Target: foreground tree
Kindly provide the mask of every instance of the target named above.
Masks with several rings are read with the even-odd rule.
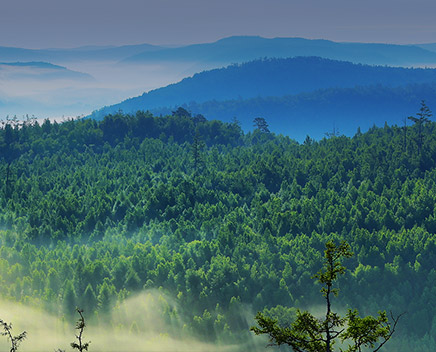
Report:
[[[73,349],[77,349],[80,352],[87,351],[89,346],[90,342],[83,342],[83,334],[85,326],[86,326],[85,321],[83,314],[83,310],[78,308],[76,308],[77,313],[81,316],[80,317],[76,324],[76,329],[80,332],[78,333],[80,334],[76,335],[77,341],[78,342],[73,342],[70,344]]]
[[[344,318],[331,310],[331,304],[332,294],[337,297],[338,289],[333,287],[333,283],[337,280],[338,276],[344,274],[346,269],[342,264],[342,258],[350,258],[353,254],[345,241],[338,245],[331,241],[326,243],[325,257],[323,268],[314,276],[323,286],[321,291],[326,301],[326,314],[324,318],[317,318],[307,311],[297,310],[295,321],[289,326],[280,326],[277,321],[258,312],[256,319],[259,326],[250,328],[258,335],[263,333],[268,335],[272,345],[290,345],[295,352],[334,352],[334,343],[341,342],[341,351],[352,352],[361,352],[363,348],[371,348],[374,352],[379,351],[384,344],[392,337],[401,315],[396,317],[391,316],[392,322],[388,318],[386,312],[379,312],[377,317],[369,316],[361,318],[356,310],[349,310]]]
[[[21,342],[26,338],[27,334],[27,332],[25,331],[16,336],[12,336],[12,324],[9,324],[0,319],[0,324],[3,328],[3,332],[0,332],[0,335],[5,336],[8,338],[11,344],[10,352],[14,352],[18,351],[18,348]]]

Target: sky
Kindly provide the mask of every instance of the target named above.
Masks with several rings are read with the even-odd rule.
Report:
[[[68,48],[89,45],[120,45],[146,43],[161,45],[179,45],[210,42],[232,35],[259,35],[265,37],[302,37],[312,39],[327,39],[337,41],[394,43],[399,44],[424,43],[436,42],[436,1],[432,0],[230,0],[2,0],[0,15],[0,46],[7,46],[31,48]]]

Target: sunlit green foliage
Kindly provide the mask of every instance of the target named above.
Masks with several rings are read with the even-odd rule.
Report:
[[[371,348],[375,352],[379,350],[391,339],[401,315],[392,318],[390,322],[385,311],[379,312],[377,318],[371,315],[361,318],[357,310],[349,309],[347,314],[343,317],[332,308],[333,297],[338,295],[339,289],[333,286],[338,279],[339,275],[344,275],[346,269],[343,264],[343,260],[353,255],[348,244],[344,241],[338,245],[329,240],[326,244],[323,267],[314,277],[322,285],[321,292],[325,300],[325,314],[322,318],[315,316],[308,311],[301,311],[297,308],[295,320],[281,325],[278,321],[258,311],[256,317],[257,325],[250,328],[256,335],[267,334],[272,345],[287,345],[297,352],[331,352],[336,350],[335,345],[339,344],[348,348],[344,351],[341,346],[340,351],[353,352],[360,352],[364,349]]]
[[[337,302],[343,307],[355,307],[365,315],[376,314],[378,310],[408,311],[407,319],[399,327],[397,336],[430,346],[436,333],[436,235],[436,124],[428,123],[421,127],[425,142],[419,151],[417,126],[407,126],[407,145],[404,149],[404,129],[396,127],[373,128],[352,138],[337,136],[301,145],[287,137],[255,131],[244,135],[236,123],[229,124],[187,116],[154,117],[146,112],[132,116],[119,113],[100,122],[84,120],[28,125],[0,130],[0,227],[0,296],[41,306],[72,319],[75,306],[85,307],[91,320],[132,293],[145,289],[161,289],[176,297],[191,330],[205,338],[216,339],[224,335],[238,339],[250,334],[242,310],[272,310],[276,305],[306,307],[321,302],[311,276],[322,264],[320,252],[328,240],[347,240],[355,254],[347,266],[350,270],[337,282],[343,293]],[[204,145],[201,150],[201,165],[196,168],[193,150],[197,131]]]

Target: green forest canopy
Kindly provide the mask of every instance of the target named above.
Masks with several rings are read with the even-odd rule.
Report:
[[[425,123],[419,136],[417,126],[373,128],[354,137],[334,136],[300,144],[287,137],[259,131],[244,134],[238,124],[207,120],[202,116],[178,115],[177,110],[172,116],[155,117],[148,113],[107,115],[101,123],[90,119],[17,126],[9,123],[0,132],[0,171],[3,176],[0,192],[0,295],[5,298],[36,305],[72,317],[76,305],[98,316],[133,293],[148,288],[159,289],[175,297],[189,323],[188,329],[204,339],[240,341],[248,338],[250,324],[243,313],[246,307],[283,319],[293,315],[292,307],[306,308],[320,303],[319,288],[310,277],[321,268],[324,244],[329,240],[347,240],[356,255],[347,262],[348,271],[339,281],[341,296],[336,304],[356,308],[364,314],[374,314],[380,309],[407,313],[392,344],[399,351],[434,349],[436,332],[436,168],[436,123]],[[167,309],[168,320],[175,314]]]

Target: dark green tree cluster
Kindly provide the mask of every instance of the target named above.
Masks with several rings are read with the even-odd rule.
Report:
[[[177,109],[172,116],[155,117],[143,112],[134,116],[119,114],[108,116],[103,121],[83,120],[26,125],[0,129],[0,172],[3,176],[0,191],[0,296],[41,306],[69,317],[76,306],[83,307],[94,320],[131,294],[146,289],[157,289],[175,297],[189,330],[208,339],[244,339],[249,335],[243,307],[249,306],[256,311],[273,311],[280,316],[296,313],[275,307],[279,305],[306,307],[321,302],[310,276],[323,264],[320,252],[329,240],[347,240],[356,255],[349,260],[349,270],[337,282],[343,293],[337,300],[341,307],[355,307],[365,315],[377,313],[380,309],[409,313],[398,329],[398,350],[410,350],[410,340],[422,350],[434,348],[436,305],[436,212],[436,125],[430,121],[422,126],[423,144],[418,146],[420,129],[417,125],[406,126],[408,148],[404,149],[404,128],[396,126],[370,129],[353,137],[337,136],[300,144],[287,137],[256,131],[244,135],[236,123],[229,124],[186,115]],[[165,319],[174,319],[174,310],[164,308]]]

